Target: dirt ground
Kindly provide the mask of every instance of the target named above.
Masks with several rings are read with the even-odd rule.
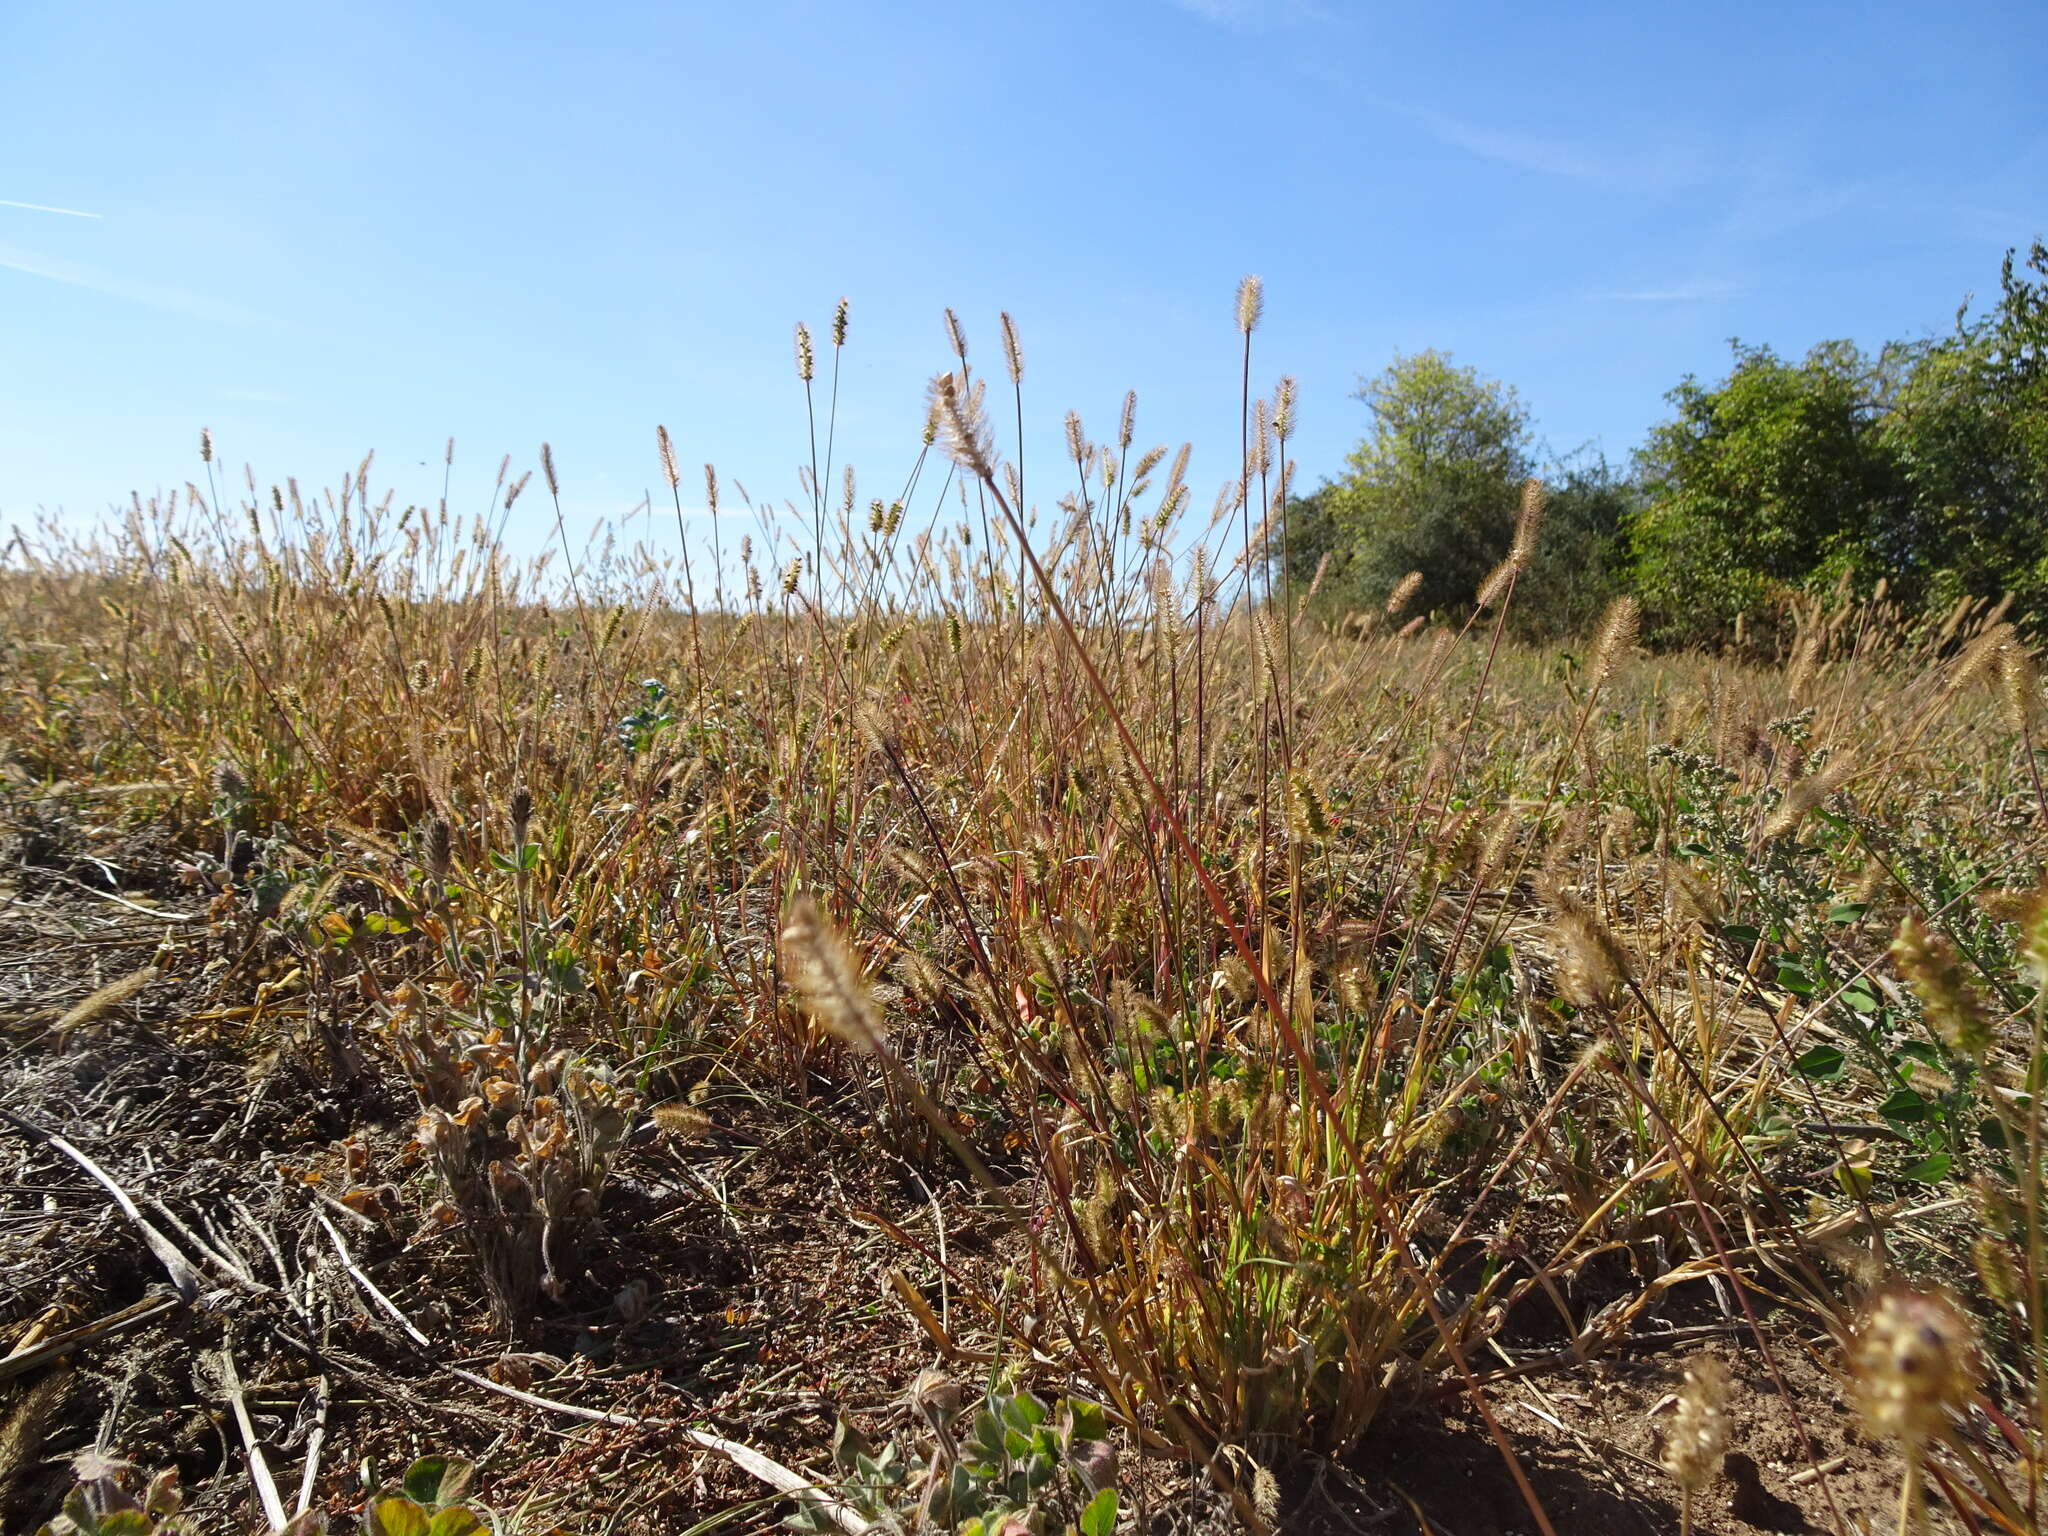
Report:
[[[150,1469],[176,1465],[208,1530],[254,1520],[248,1455],[234,1415],[236,1388],[287,1507],[302,1483],[345,1530],[367,1487],[430,1448],[476,1458],[483,1501],[519,1532],[680,1533],[723,1511],[722,1530],[772,1530],[790,1507],[726,1456],[684,1440],[685,1425],[746,1445],[802,1473],[822,1472],[839,1415],[872,1434],[903,1426],[905,1385],[935,1358],[925,1335],[889,1290],[890,1270],[910,1271],[939,1307],[946,1290],[879,1221],[946,1251],[961,1273],[1001,1260],[962,1186],[928,1187],[863,1144],[856,1113],[713,1099],[711,1130],[689,1141],[645,1127],[620,1164],[585,1271],[517,1351],[497,1340],[456,1239],[423,1220],[423,1172],[407,1153],[415,1106],[371,1052],[349,1077],[298,1001],[220,945],[162,852],[130,844],[61,846],[20,832],[0,868],[0,1104],[13,1119],[0,1124],[0,1356],[86,1329],[68,1351],[0,1379],[0,1525],[27,1532],[54,1511],[77,1454],[96,1448]],[[1818,1345],[1782,1320],[1772,1343],[1790,1395],[1781,1397],[1753,1346],[1702,1287],[1605,1357],[1490,1387],[1491,1410],[1555,1531],[1638,1535],[1679,1529],[1675,1490],[1656,1462],[1664,1402],[1693,1351],[1722,1353],[1738,1382],[1728,1470],[1695,1518],[1706,1532],[1888,1529],[1896,1519],[1896,1460],[1860,1440]],[[1352,1460],[1281,1467],[1282,1529],[1490,1536],[1538,1530],[1513,1473],[1463,1393],[1386,1418]],[[1185,1464],[1127,1462],[1126,1505],[1149,1532],[1235,1529],[1225,1502]]]

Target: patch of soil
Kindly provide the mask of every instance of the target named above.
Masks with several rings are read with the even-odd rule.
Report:
[[[1731,1330],[1719,1339],[1653,1354],[1624,1353],[1561,1373],[1502,1386],[1489,1401],[1531,1488],[1557,1532],[1616,1536],[1676,1532],[1680,1525],[1677,1491],[1658,1459],[1684,1362],[1697,1352],[1713,1353],[1729,1366],[1735,1385],[1728,1404],[1732,1427],[1724,1472],[1702,1496],[1692,1515],[1695,1531],[1731,1535],[1886,1528],[1896,1518],[1899,1464],[1894,1454],[1863,1440],[1832,1373],[1786,1330],[1772,1333],[1773,1353],[1791,1396],[1781,1396],[1746,1333]],[[1368,1482],[1392,1491],[1401,1511],[1386,1527],[1390,1531],[1434,1530],[1440,1536],[1509,1536],[1538,1529],[1518,1484],[1477,1413],[1462,1403],[1439,1423],[1397,1418],[1372,1438],[1356,1469]],[[1810,1475],[1816,1462],[1828,1471],[1820,1479]]]

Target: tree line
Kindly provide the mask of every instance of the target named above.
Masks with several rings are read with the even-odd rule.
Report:
[[[1948,334],[1864,350],[1849,341],[1824,342],[1797,360],[1735,341],[1728,375],[1711,385],[1689,375],[1666,397],[1673,411],[1623,465],[1586,452],[1541,459],[1529,411],[1514,388],[1435,351],[1401,355],[1356,392],[1372,419],[1341,475],[1290,501],[1273,560],[1288,590],[1328,617],[1379,608],[1412,571],[1422,575],[1407,612],[1470,612],[1478,584],[1507,555],[1523,481],[1533,474],[1548,485],[1548,512],[1535,559],[1517,582],[1512,623],[1532,640],[1584,631],[1613,595],[1632,592],[1642,608],[1645,639],[1671,647],[1768,640],[1785,626],[1798,598],[1840,591],[1884,594],[1909,615],[1941,615],[1963,598],[2010,599],[2014,618],[2048,620],[2048,247],[2037,239],[2026,254],[2006,253],[1996,305],[1972,314],[1966,300]]]

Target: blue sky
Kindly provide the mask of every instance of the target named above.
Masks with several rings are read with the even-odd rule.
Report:
[[[574,519],[625,512],[658,477],[654,425],[762,498],[794,496],[806,438],[789,328],[853,299],[839,435],[868,496],[892,493],[915,451],[925,378],[946,361],[939,311],[951,303],[991,369],[1004,307],[1024,334],[1032,462],[1050,464],[1068,407],[1106,436],[1126,388],[1138,390],[1140,443],[1193,441],[1199,507],[1236,458],[1235,282],[1258,271],[1268,289],[1253,378],[1299,377],[1303,480],[1337,471],[1366,414],[1347,394],[1396,351],[1438,346],[1519,388],[1548,443],[1627,456],[1682,374],[1722,372],[1732,335],[1794,351],[1834,335],[1868,342],[1944,329],[1966,292],[1993,293],[2002,251],[2048,231],[2048,5],[1398,5],[1327,0],[1121,0],[875,5],[778,0],[666,5],[109,3],[6,0],[0,22],[0,527],[49,507],[86,520],[115,500],[196,477],[199,428],[262,479],[332,484],[370,448],[401,501],[438,496],[442,442],[457,437],[456,508],[481,505],[502,453],[524,468],[552,440]],[[513,536],[530,544],[546,532],[539,498],[521,503]]]

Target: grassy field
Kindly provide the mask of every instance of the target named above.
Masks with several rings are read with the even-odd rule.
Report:
[[[508,509],[557,494],[552,458],[479,509],[392,506],[366,465],[331,494],[207,479],[83,540],[24,533],[0,584],[8,903],[0,1318],[23,1351],[82,1327],[76,1350],[1,1383],[0,1494],[11,1529],[51,1516],[78,1449],[181,1470],[202,1529],[352,1510],[427,1451],[476,1461],[475,1507],[517,1532],[749,1529],[1248,1530],[2038,1530],[2043,1416],[2041,1136],[2040,682],[1996,610],[1916,626],[1881,603],[1811,603],[1776,656],[1644,655],[1625,600],[1580,645],[1536,652],[1512,641],[1513,581],[1541,535],[1539,490],[1474,616],[1312,613],[1239,556],[1280,542],[1289,391],[1246,407],[1245,485],[1200,529],[1174,455],[1070,434],[1060,507],[1031,518],[964,364],[937,385],[925,450],[881,501],[816,465],[795,519],[729,505],[679,543],[687,483],[659,438],[680,532],[514,564],[496,537]],[[172,1283],[158,1313],[93,1332]]]

